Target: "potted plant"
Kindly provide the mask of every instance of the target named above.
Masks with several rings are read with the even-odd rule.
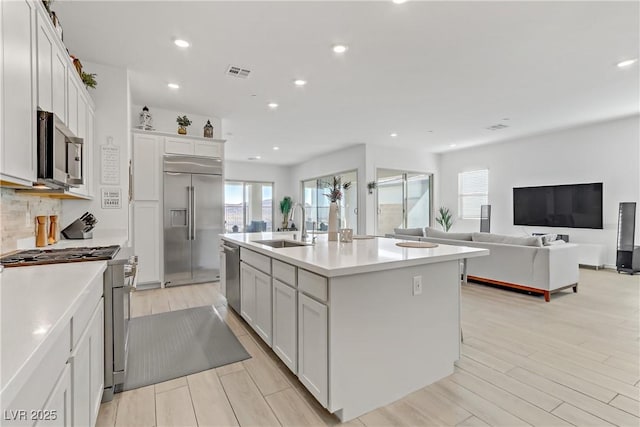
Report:
[[[97,82],[95,78],[98,75],[94,73],[85,73],[83,70],[81,73],[81,77],[82,81],[87,88],[91,88],[95,89],[97,85]]]
[[[292,201],[291,197],[287,196],[285,196],[280,202],[280,210],[283,216],[282,228],[287,230],[288,226],[288,221],[289,215],[292,205]]]
[[[192,121],[185,115],[183,116],[178,116],[176,122],[177,120],[178,128],[178,134],[185,135],[187,134],[187,130],[186,128],[192,124]]]
[[[445,232],[448,232],[451,227],[453,223],[453,217],[449,209],[445,207],[440,207],[438,212],[440,213],[436,219],[436,223],[440,224]]]

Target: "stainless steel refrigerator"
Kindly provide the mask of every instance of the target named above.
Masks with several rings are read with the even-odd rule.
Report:
[[[223,232],[223,184],[221,159],[187,156],[172,156],[166,155],[163,162],[164,178],[164,274],[166,286],[200,283],[218,280],[220,271],[219,260],[219,234]]]

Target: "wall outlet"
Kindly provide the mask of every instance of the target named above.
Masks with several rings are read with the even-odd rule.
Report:
[[[422,276],[417,276],[413,277],[413,290],[412,295],[414,296],[421,295],[422,293]]]

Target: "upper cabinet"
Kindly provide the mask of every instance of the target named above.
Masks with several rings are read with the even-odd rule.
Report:
[[[93,103],[70,59],[66,49],[55,29],[47,12],[39,0],[0,1],[0,27],[3,33],[0,39],[1,73],[3,77],[0,81],[0,149],[1,159],[0,180],[3,185],[20,185],[30,187],[37,179],[37,110],[54,112],[73,133],[85,140],[83,166],[85,173],[85,186],[69,190],[73,196],[88,197],[92,192],[89,184],[93,160],[91,156],[92,151],[94,107]]]
[[[177,137],[165,137],[165,152],[169,154],[196,155],[195,156],[223,158],[223,142],[225,141],[200,138],[196,139],[194,138],[175,136]]]
[[[0,82],[0,96],[2,101],[0,105],[1,160],[0,180],[13,182],[17,184],[29,185],[36,180],[36,126],[36,94],[34,81],[36,77],[35,60],[35,4],[26,0],[16,0],[18,1],[0,2],[0,20],[2,31],[0,42],[0,50],[2,54],[2,78]]]

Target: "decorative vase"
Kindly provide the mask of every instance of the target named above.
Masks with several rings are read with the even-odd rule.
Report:
[[[329,209],[328,239],[330,241],[338,241],[338,207],[337,202],[331,202]]]
[[[185,135],[187,134],[187,130],[185,126],[179,126],[178,129],[178,134]]]

